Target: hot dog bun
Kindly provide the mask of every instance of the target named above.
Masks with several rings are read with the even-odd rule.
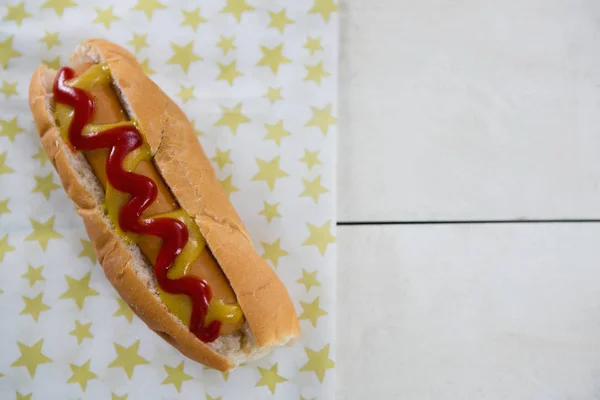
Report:
[[[136,245],[127,244],[116,232],[103,210],[104,192],[97,177],[84,156],[79,152],[72,152],[62,138],[53,116],[52,85],[56,72],[42,65],[34,72],[29,89],[29,102],[44,148],[57,171],[64,188],[82,219],[107,277],[116,290],[146,324],[186,356],[205,365],[224,371],[268,353],[272,348],[283,345],[299,335],[299,326],[293,304],[285,287],[268,264],[255,252],[247,231],[219,183],[212,167],[196,138],[193,128],[181,109],[146,76],[134,56],[125,49],[105,40],[88,40],[78,47],[70,59],[74,69],[83,64],[106,62],[111,72],[115,89],[126,113],[136,119],[144,133],[153,156],[153,163],[179,205],[195,220],[213,255],[230,284],[247,321],[240,331],[219,337],[214,343],[204,343],[196,338],[182,322],[168,311],[157,295],[157,286],[152,267]]]

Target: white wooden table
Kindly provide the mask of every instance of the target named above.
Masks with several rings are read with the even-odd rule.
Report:
[[[338,318],[337,389],[339,399],[596,399],[600,397],[600,222],[568,221],[600,219],[600,3],[596,0],[381,0],[375,1],[347,0],[341,4],[341,28],[338,192],[339,222],[370,222],[366,225],[338,226]],[[398,224],[379,225],[388,220]]]

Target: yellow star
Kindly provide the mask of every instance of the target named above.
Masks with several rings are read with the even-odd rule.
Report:
[[[4,200],[1,200],[0,203],[0,215],[6,213],[6,214],[10,214],[11,212],[9,208],[8,207],[8,199]]]
[[[306,303],[308,302],[299,301],[303,309],[302,313],[299,317],[300,320],[305,319],[309,320],[315,328],[317,324],[317,319],[322,316],[327,315],[327,312],[323,310],[319,307],[319,296],[311,303]]]
[[[66,275],[65,276],[68,285],[68,289],[58,298],[63,299],[70,299],[74,300],[77,305],[79,310],[82,309],[86,298],[90,296],[95,296],[99,294],[98,292],[89,286],[91,276],[91,272],[88,272],[82,279],[78,280]]]
[[[329,244],[335,243],[335,237],[330,233],[331,229],[331,221],[328,221],[320,227],[309,223],[306,224],[310,232],[309,236],[303,243],[304,247],[305,246],[313,245],[317,247],[322,255],[324,255]]]
[[[196,121],[194,120],[189,121],[191,122],[193,129],[197,137],[198,136],[202,136],[203,134],[203,132],[195,127]]]
[[[39,40],[44,43],[45,43],[48,49],[50,49],[54,46],[56,46],[60,45],[60,40],[58,39],[59,35],[59,32],[51,33],[47,31],[45,31],[45,33],[44,37]]]
[[[16,395],[16,400],[31,400],[32,394],[34,393],[31,393],[27,395],[23,395],[19,392],[17,392]]]
[[[321,61],[314,66],[305,65],[306,70],[307,68],[308,73],[304,80],[307,81],[314,81],[318,85],[320,85],[323,78],[332,75],[323,69],[323,62]]]
[[[140,342],[138,338],[138,340],[128,348],[126,348],[114,342],[115,349],[117,353],[117,357],[109,364],[108,368],[123,368],[127,375],[129,379],[131,379],[135,367],[139,365],[148,364],[150,363],[147,360],[137,354],[138,352]]]
[[[309,11],[309,13],[317,13],[321,15],[325,21],[325,22],[329,22],[332,13],[338,10],[338,6],[334,2],[333,0],[315,0],[313,7]]]
[[[73,7],[77,6],[77,4],[71,0],[48,0],[40,7],[43,8],[50,8],[54,9],[57,14],[62,17],[64,10],[69,7]]]
[[[283,48],[283,42],[277,46],[271,49],[261,45],[261,50],[263,54],[262,58],[257,64],[257,66],[267,66],[271,69],[274,74],[278,74],[277,73],[281,64],[291,63],[291,60],[282,54]]]
[[[53,182],[53,174],[51,171],[46,177],[34,176],[36,182],[36,186],[32,191],[32,193],[38,192],[43,194],[47,201],[48,200],[52,191],[61,187]]]
[[[134,315],[133,311],[132,310],[125,301],[120,298],[115,299],[117,300],[119,307],[115,313],[112,315],[115,317],[121,316],[125,317],[128,322],[131,323],[133,319]]]
[[[9,3],[7,6],[7,13],[3,19],[3,21],[15,21],[18,26],[20,26],[23,20],[30,17],[32,15],[25,11],[24,4],[24,0],[19,4],[12,7]]]
[[[2,93],[8,98],[13,95],[17,95],[17,82],[10,83],[6,81],[3,81],[3,85],[0,89],[0,93]]]
[[[195,8],[197,9],[189,11],[181,10],[184,16],[184,20],[181,24],[181,26],[189,25],[196,33],[199,24],[207,22],[207,20],[200,15],[200,8]]]
[[[56,232],[53,227],[55,216],[51,216],[46,222],[42,223],[31,218],[30,219],[31,225],[32,223],[33,232],[24,239],[27,241],[38,241],[43,250],[45,251],[47,247],[49,241],[53,239],[58,239],[63,237],[60,233]]]
[[[20,126],[19,128],[17,121],[17,116],[9,120],[4,120],[0,119],[0,136],[8,137],[11,142],[13,142],[17,134],[24,131]]]
[[[216,397],[211,397],[207,392],[206,395],[206,400],[222,400],[222,396]]]
[[[115,21],[121,19],[113,13],[113,5],[103,10],[99,8],[95,8],[96,14],[96,18],[92,22],[98,23],[102,23],[109,30],[111,23]]]
[[[256,9],[248,4],[247,4],[245,0],[226,0],[227,2],[226,6],[219,12],[224,13],[230,13],[234,15],[238,23],[241,21],[242,15],[244,12]]]
[[[37,159],[40,163],[40,166],[44,166],[46,162],[50,161],[49,160],[47,154],[44,149],[40,146],[38,148],[38,153],[31,158]]]
[[[48,60],[42,59],[42,61],[45,65],[51,69],[57,70],[60,69],[61,66],[60,57],[58,56],[51,60]]]
[[[236,61],[234,60],[228,65],[217,63],[220,70],[220,74],[217,78],[217,80],[223,80],[228,82],[230,86],[233,86],[233,81],[238,77],[244,75],[240,71],[236,69]]]
[[[138,0],[138,3],[131,10],[136,10],[143,11],[146,15],[149,21],[152,18],[153,12],[157,10],[166,8],[166,6],[156,0]]]
[[[315,180],[311,181],[306,179],[302,179],[305,187],[303,192],[299,197],[312,197],[316,205],[318,202],[319,196],[329,191],[326,188],[322,186],[320,181],[322,177],[318,176]]]
[[[91,260],[92,264],[96,264],[96,254],[94,248],[90,240],[79,239],[82,245],[82,250],[78,255],[78,257],[87,257]]]
[[[127,394],[126,394],[122,396],[118,396],[114,393],[111,393],[111,400],[127,400]]]
[[[231,50],[237,49],[234,43],[235,38],[234,36],[230,37],[226,37],[222,35],[221,34],[220,40],[217,44],[218,47],[220,47],[225,55]]]
[[[43,303],[43,294],[41,293],[34,298],[30,298],[22,295],[23,302],[24,300],[25,305],[23,309],[20,313],[20,315],[31,315],[34,321],[37,322],[39,318],[39,314],[44,311],[50,310],[50,307]]]
[[[163,385],[172,384],[176,389],[180,393],[182,384],[185,381],[192,380],[193,378],[192,376],[185,373],[184,370],[184,363],[183,361],[176,367],[171,367],[167,365],[163,365],[167,373],[167,376],[162,383]]]
[[[302,396],[301,395],[299,400],[309,400],[307,399],[306,399]],[[313,399],[309,399],[312,400],[316,400],[316,398],[311,398]]]
[[[239,188],[233,185],[232,182],[232,175],[230,174],[224,179],[219,181],[221,185],[229,197],[233,192],[238,192]]]
[[[78,383],[83,391],[85,391],[87,386],[88,381],[97,378],[96,374],[90,371],[90,359],[87,362],[80,366],[73,364],[69,364],[72,371],[72,376],[68,379],[67,383]]]
[[[288,380],[278,374],[278,363],[275,363],[270,369],[266,369],[258,367],[259,372],[261,376],[260,380],[257,382],[256,387],[264,386],[268,387],[272,394],[274,394],[276,389],[276,385],[279,383],[285,382]]]
[[[147,34],[139,34],[133,33],[133,37],[128,43],[134,46],[136,52],[139,52],[142,48],[149,47],[147,40]]]
[[[305,351],[308,358],[308,362],[299,370],[302,372],[314,372],[321,383],[323,382],[323,379],[327,370],[335,367],[335,363],[329,359],[329,349],[330,345],[328,344],[319,351],[314,351],[305,346]]]
[[[4,234],[6,235],[0,239],[0,262],[2,262],[6,253],[16,250],[16,248],[8,244],[8,234]]]
[[[230,159],[231,150],[221,151],[218,147],[216,150],[216,154],[211,160],[216,163],[219,167],[221,170],[225,165],[232,164],[233,164],[231,158]]]
[[[318,158],[319,153],[318,151],[312,152],[307,149],[304,149],[304,156],[299,160],[302,162],[306,163],[309,170],[310,171],[314,165],[321,165],[322,163]]]
[[[280,237],[271,244],[264,242],[260,242],[265,252],[262,254],[262,258],[269,261],[276,267],[278,266],[278,262],[280,257],[288,255],[290,253],[280,248]]]
[[[269,13],[271,20],[268,27],[274,27],[279,30],[282,35],[284,30],[287,25],[295,22],[294,20],[290,19],[286,16],[286,12],[285,8],[277,13],[269,11]]]
[[[145,74],[149,76],[154,74],[157,72],[149,67],[149,59],[147,58],[140,62],[140,66],[141,66]]]
[[[173,51],[173,56],[166,62],[169,64],[179,64],[186,73],[187,73],[189,67],[192,62],[204,60],[200,56],[196,55],[193,51],[194,42],[190,41],[189,43],[183,46],[180,46],[172,42],[171,43],[171,47]]]
[[[182,99],[184,104],[188,102],[188,101],[192,99],[196,99],[195,95],[194,94],[195,87],[191,86],[188,88],[182,85],[180,85],[180,91],[177,95]]]
[[[313,114],[313,118],[304,126],[314,126],[319,127],[324,136],[328,131],[329,125],[336,123],[336,118],[331,114],[332,110],[332,105],[330,104],[321,109],[315,107],[311,107]]]
[[[31,346],[27,346],[21,342],[17,342],[21,356],[15,361],[10,365],[13,367],[25,366],[29,373],[32,379],[34,378],[38,365],[52,362],[51,359],[42,354],[43,339],[41,339]]]
[[[289,176],[286,172],[280,169],[279,164],[280,158],[281,157],[277,156],[270,161],[266,161],[256,157],[256,159],[259,169],[258,173],[252,178],[253,181],[264,180],[267,184],[271,191],[273,190],[275,185],[276,179],[285,177]]]
[[[269,87],[266,94],[263,96],[266,98],[273,104],[277,101],[279,100],[283,100],[283,98],[281,95],[281,88],[275,88]]]
[[[312,37],[308,36],[305,45],[302,47],[310,51],[310,55],[314,55],[317,51],[322,50],[324,49],[321,43],[322,38],[318,37],[313,39]]]
[[[85,338],[88,338],[93,339],[93,335],[91,334],[90,330],[92,323],[82,324],[78,321],[75,321],[75,328],[71,331],[69,333],[77,338],[77,344],[81,344]]]
[[[43,268],[45,267],[41,266],[36,268],[34,267],[30,264],[28,264],[28,268],[27,272],[22,275],[22,278],[29,280],[30,287],[34,286],[36,282],[41,281],[45,281],[45,279],[42,274]]]
[[[10,59],[22,56],[22,54],[13,48],[13,34],[7,38],[7,39],[0,43],[0,64],[3,68],[7,68]]]
[[[252,120],[246,116],[242,112],[242,104],[240,101],[235,107],[231,108],[221,106],[222,113],[222,117],[215,123],[215,126],[228,126],[235,136],[238,128],[240,124],[247,123]]]
[[[222,377],[223,375],[224,381],[226,381],[227,383],[229,376],[229,371],[221,371]]]
[[[320,282],[317,280],[316,276],[318,271],[315,270],[314,272],[310,273],[308,273],[303,267],[302,272],[302,278],[295,282],[302,283],[305,287],[307,292],[308,293],[310,289],[314,286],[320,286]]]
[[[267,134],[265,135],[264,140],[273,140],[279,147],[282,139],[286,136],[290,136],[290,132],[285,130],[283,127],[283,120],[281,120],[276,124],[272,124],[264,123],[267,130]]]
[[[278,206],[280,205],[279,201],[278,203],[271,204],[266,201],[264,201],[264,206],[263,210],[259,212],[260,215],[264,215],[267,219],[269,223],[273,220],[272,219],[277,217],[281,217],[281,216],[278,211]]]
[[[3,174],[13,173],[14,171],[13,169],[5,165],[6,152],[2,153],[0,153],[0,175]]]

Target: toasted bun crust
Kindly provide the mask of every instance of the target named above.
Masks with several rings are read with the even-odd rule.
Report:
[[[107,278],[123,298],[146,324],[189,358],[219,370],[228,370],[243,362],[262,356],[272,348],[286,343],[299,334],[299,326],[293,304],[286,289],[273,270],[255,251],[247,231],[220,184],[210,163],[197,140],[192,126],[180,108],[146,76],[134,56],[123,48],[103,40],[88,40],[77,48],[70,61],[75,65],[85,61],[106,62],[127,112],[138,121],[154,156],[155,165],[182,208],[194,218],[215,258],[228,279],[247,320],[246,334],[250,345],[241,350],[239,337],[222,337],[212,344],[206,344],[197,339],[183,324],[168,311],[154,291],[156,284],[149,265],[144,265],[138,249],[123,242],[104,215],[102,206],[103,194],[97,182],[89,178],[91,170],[82,155],[72,153],[63,141],[50,109],[54,72],[41,65],[33,75],[29,90],[29,102],[44,148],[58,173],[63,186],[81,216]]]

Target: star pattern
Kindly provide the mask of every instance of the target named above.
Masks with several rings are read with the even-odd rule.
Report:
[[[335,363],[329,359],[329,353],[330,345],[328,344],[318,351],[315,351],[307,347],[305,347],[306,356],[308,357],[308,362],[303,366],[300,369],[301,372],[314,372],[318,379],[322,384],[326,371],[335,367]]]
[[[270,190],[273,190],[277,179],[284,178],[289,176],[289,174],[282,170],[279,165],[280,159],[279,155],[270,161],[263,160],[259,158],[256,159],[259,169],[259,171],[253,176],[252,180],[255,181],[261,181],[261,180],[266,182]]]
[[[97,8],[96,11],[96,18],[92,21],[95,23],[100,23],[104,25],[108,30],[113,22],[119,20],[119,17],[113,13],[113,6],[110,6],[105,9]]]
[[[307,222],[307,226],[310,232],[309,236],[303,243],[303,245],[308,246],[312,245],[316,246],[321,254],[324,255],[329,244],[335,243],[335,237],[330,233],[331,229],[331,221],[328,221],[320,227]]]
[[[140,11],[144,12],[148,20],[151,20],[154,12],[161,9],[165,9],[166,7],[165,5],[157,0],[138,0],[137,4],[131,9],[133,10]]]
[[[306,179],[302,179],[304,186],[304,191],[300,195],[300,197],[310,197],[314,200],[315,204],[318,203],[319,197],[321,195],[328,192],[326,188],[321,185],[321,177],[319,176],[312,181]]]
[[[113,315],[115,317],[123,316],[130,324],[133,320],[134,314],[132,310],[125,301],[120,298],[116,299],[119,307]]]
[[[80,344],[87,338],[93,339],[93,335],[91,334],[90,330],[92,323],[83,324],[78,321],[75,321],[75,328],[71,331],[68,333],[76,337],[78,345],[79,344]]]
[[[70,299],[74,300],[79,310],[82,309],[86,298],[92,296],[97,296],[99,293],[95,290],[89,286],[91,275],[91,273],[88,273],[82,278],[78,280],[73,278],[69,276],[65,276],[67,281],[68,289],[58,298],[63,299]]]
[[[12,189],[0,195],[0,266],[10,267],[14,281],[0,280],[0,294],[14,328],[4,340],[9,352],[0,382],[20,374],[29,375],[30,386],[13,388],[12,398],[32,400],[46,396],[42,383],[51,371],[63,371],[52,392],[55,398],[88,398],[99,392],[113,400],[133,398],[138,380],[167,396],[186,396],[197,388],[197,380],[216,383],[195,396],[208,399],[282,397],[292,393],[304,400],[332,397],[331,364],[334,355],[323,347],[332,342],[331,319],[335,318],[331,304],[332,252],[335,241],[334,197],[330,196],[335,143],[336,35],[338,0],[300,0],[293,4],[278,0],[266,3],[255,0],[219,0],[214,4],[140,0],[113,2],[70,0],[10,0],[0,7],[0,24],[8,29],[0,39],[0,132],[0,186]],[[56,70],[67,63],[75,38],[69,33],[77,23],[87,25],[99,36],[125,45],[138,59],[142,68],[186,113],[216,171],[217,177],[247,225],[258,252],[284,281],[296,305],[303,329],[301,343],[283,347],[271,362],[268,357],[257,366],[245,365],[231,373],[199,369],[160,341],[147,340],[148,330],[123,299],[117,296],[98,267],[94,248],[67,197],[60,189],[61,183],[35,132],[35,124],[27,107],[29,79],[39,61]],[[74,349],[93,346],[95,352],[73,353]],[[18,234],[13,224],[19,221],[26,226]],[[110,375],[121,381],[117,387],[111,384]],[[160,345],[170,353],[167,358]]]
[[[279,260],[280,257],[287,256],[289,253],[280,247],[280,237],[274,241],[274,242],[270,244],[265,242],[261,242],[264,251],[262,255],[263,258],[269,261],[276,267],[278,266]]]
[[[280,33],[284,32],[286,26],[295,22],[295,21],[291,19],[286,16],[286,11],[287,10],[283,9],[277,13],[269,11],[270,21],[268,27],[273,27],[278,29]]]
[[[34,231],[25,238],[26,241],[36,241],[41,245],[42,250],[46,250],[49,242],[53,239],[59,239],[63,237],[62,235],[54,230],[54,226],[55,216],[51,216],[47,221],[43,223],[31,218],[30,219],[31,224]]]
[[[37,192],[42,194],[47,201],[50,197],[51,191],[56,189],[60,189],[60,185],[53,183],[53,174],[51,171],[47,176],[43,177],[39,176],[34,176],[35,182],[36,180],[36,185],[32,192]]]
[[[283,43],[280,44],[272,48],[271,49],[265,46],[261,46],[261,50],[263,54],[263,56],[256,65],[260,66],[266,66],[270,68],[273,74],[277,74],[281,65],[284,64],[291,63],[290,59],[283,55]]]
[[[233,15],[238,23],[241,21],[242,17],[245,12],[253,11],[254,7],[250,6],[245,0],[226,0],[226,5],[221,11],[221,13],[229,13]]]
[[[44,311],[50,310],[49,306],[43,303],[43,299],[42,298],[43,294],[41,293],[34,298],[30,298],[22,295],[22,298],[25,304],[23,309],[21,310],[20,315],[31,315],[34,321],[37,322],[39,318],[40,313]]]
[[[30,263],[28,266],[27,272],[22,275],[22,278],[28,279],[30,287],[33,287],[37,281],[43,282],[45,279],[42,274],[44,266],[37,267],[33,267]]]
[[[221,118],[215,123],[215,126],[227,126],[235,136],[237,132],[239,125],[246,123],[250,123],[251,119],[242,113],[242,103],[239,103],[231,109],[225,106],[221,106],[222,114]]]
[[[7,13],[2,20],[5,21],[14,21],[19,27],[24,20],[33,16],[25,10],[25,4],[23,0],[22,2],[15,5],[7,4]]]
[[[266,386],[272,394],[275,394],[277,384],[282,383],[287,381],[287,379],[279,375],[278,374],[278,365],[276,362],[269,370],[264,368],[258,367],[258,370],[261,376],[260,380],[257,382],[256,386],[258,387],[262,386]]]
[[[180,26],[190,26],[195,33],[198,27],[201,23],[205,23],[208,21],[200,15],[200,9],[196,8],[195,10],[188,11],[182,10],[184,17],[184,19]]]
[[[74,364],[69,364],[72,372],[72,376],[68,379],[67,383],[76,383],[80,385],[81,389],[85,392],[87,385],[88,381],[97,378],[96,374],[90,371],[90,359],[80,366]]]
[[[332,105],[330,104],[321,109],[315,107],[311,107],[313,114],[313,116],[311,120],[307,122],[306,126],[308,127],[313,126],[318,127],[325,136],[329,130],[329,126],[337,122],[336,118],[332,114]]]
[[[302,277],[296,282],[300,283],[305,286],[306,292],[308,293],[312,287],[319,286],[320,286],[320,282],[318,281],[316,276],[317,276],[318,271],[316,270],[311,273],[310,273],[306,270],[303,267],[302,272]]]
[[[11,35],[3,41],[0,41],[0,66],[5,69],[8,67],[9,62],[12,58],[21,57],[22,55],[20,52],[14,49],[13,44],[14,36]]]
[[[262,215],[266,217],[268,222],[271,223],[271,222],[274,218],[278,218],[282,215],[279,213],[278,208],[280,204],[279,202],[272,204],[264,200],[263,205],[264,203],[264,207],[259,213],[259,215]]]
[[[92,263],[92,264],[96,264],[96,254],[93,246],[90,240],[80,239],[81,245],[82,245],[82,249],[80,253],[79,252],[78,257],[88,257]]]
[[[303,311],[299,316],[299,320],[309,320],[313,327],[316,327],[318,318],[328,314],[327,312],[319,307],[319,297],[318,297],[311,303],[300,301],[300,304],[303,310]]]
[[[31,378],[34,378],[36,372],[39,365],[40,365],[52,362],[53,361],[42,353],[43,339],[41,339],[29,347],[21,342],[16,342],[21,356],[11,364],[11,367],[20,367],[22,366],[26,368]]]
[[[131,379],[134,371],[135,367],[142,365],[149,364],[149,362],[138,354],[140,341],[138,340],[131,345],[131,346],[127,348],[116,343],[114,343],[115,350],[117,354],[116,358],[109,364],[109,368],[123,368],[128,378]]]
[[[267,133],[264,138],[264,140],[272,140],[279,146],[281,145],[281,141],[284,137],[292,135],[288,131],[283,128],[283,120],[281,120],[275,124],[270,124],[266,123],[265,128],[267,129]]]
[[[184,371],[184,363],[183,361],[176,367],[171,367],[167,365],[164,365],[164,368],[167,374],[167,376],[162,382],[163,385],[167,385],[170,384],[174,386],[178,393],[180,393],[183,382],[194,379],[191,375],[186,374]]]
[[[243,75],[240,71],[236,69],[236,62],[235,60],[230,63],[226,65],[227,64],[218,64],[220,72],[219,77],[218,75],[217,80],[222,80],[228,82],[229,85],[232,86],[235,79]]]
[[[195,42],[191,41],[185,45],[181,46],[175,43],[171,43],[171,47],[173,51],[173,56],[166,62],[169,64],[177,64],[182,67],[183,71],[187,73],[190,66],[193,62],[201,61],[203,59],[201,57],[194,53],[193,47]]]

